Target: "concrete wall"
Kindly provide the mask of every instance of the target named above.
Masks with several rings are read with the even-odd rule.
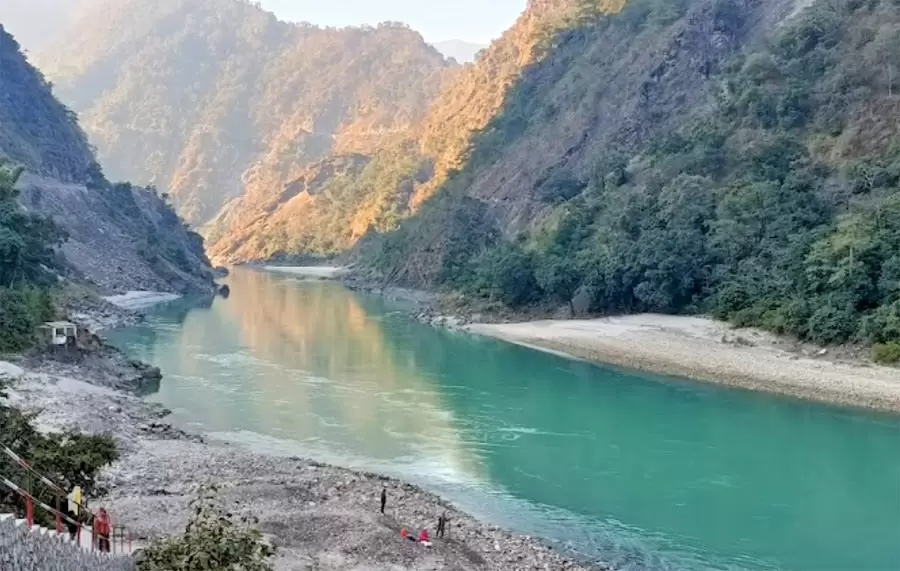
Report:
[[[113,556],[85,551],[52,531],[37,527],[32,529],[10,516],[0,515],[0,571],[134,571],[135,567],[134,560],[127,556]]]

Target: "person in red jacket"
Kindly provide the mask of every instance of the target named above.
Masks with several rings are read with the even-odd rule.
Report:
[[[423,528],[421,532],[420,531],[419,542],[428,545],[430,544],[430,540],[429,535],[427,529]]]
[[[110,552],[110,520],[105,508],[101,508],[96,516],[95,516],[93,524],[93,532],[97,539],[98,549],[102,552]]]

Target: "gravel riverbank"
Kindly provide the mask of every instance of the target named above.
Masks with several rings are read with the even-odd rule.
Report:
[[[534,348],[548,350],[579,358],[653,372],[676,375],[714,383],[783,394],[812,400],[891,411],[900,411],[900,369],[867,364],[855,357],[839,357],[836,350],[800,346],[788,340],[754,329],[735,329],[724,323],[705,318],[646,314],[609,318],[582,320],[550,320],[521,323],[486,324],[468,324],[463,329],[473,333],[490,336]]]
[[[119,356],[112,365],[99,358],[79,364],[61,364],[41,358],[19,363],[25,372],[11,383],[10,399],[14,405],[41,412],[36,421],[47,430],[75,429],[91,433],[113,433],[120,445],[123,455],[102,477],[110,495],[92,502],[108,508],[116,522],[131,529],[141,541],[182,530],[188,518],[188,505],[200,483],[217,484],[221,500],[230,512],[255,515],[263,532],[278,546],[277,571],[317,569],[365,571],[370,570],[573,570],[606,569],[578,562],[537,539],[517,535],[479,522],[434,495],[408,483],[301,459],[257,454],[242,446],[187,433],[164,421],[169,412],[122,389],[122,367],[129,371],[130,363]],[[427,526],[433,538],[438,516],[445,512],[451,519],[448,539],[436,539],[431,549],[400,538],[402,526],[415,533]],[[387,488],[388,504],[385,516],[378,511],[381,488]]]

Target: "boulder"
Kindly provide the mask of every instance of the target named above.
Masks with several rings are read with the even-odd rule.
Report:
[[[3,361],[0,361],[0,380],[19,380],[24,374],[24,370],[20,367],[11,363]]]

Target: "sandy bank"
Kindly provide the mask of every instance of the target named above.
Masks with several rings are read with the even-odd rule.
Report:
[[[300,277],[333,280],[338,279],[347,272],[347,268],[336,266],[265,266],[262,268],[268,271],[288,274]]]
[[[559,320],[504,324],[473,324],[465,327],[468,331],[527,346],[560,352],[575,357],[648,371],[677,375],[705,381],[823,401],[900,412],[900,370],[857,363],[832,361],[828,355],[803,355],[791,350],[787,342],[767,333],[752,329],[734,329],[726,324],[705,318],[657,315],[635,315],[631,316],[586,320]]]

